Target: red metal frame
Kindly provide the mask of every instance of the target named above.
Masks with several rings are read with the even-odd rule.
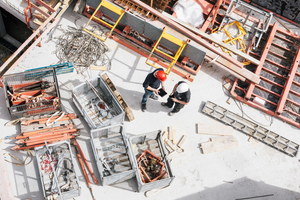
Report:
[[[255,71],[255,74],[259,75],[262,69],[264,64],[272,42],[278,27],[278,23],[274,23],[276,24],[272,27],[271,33],[270,31],[269,37],[262,54],[261,53],[260,61],[260,65],[258,65]],[[255,84],[253,83],[251,83],[249,87],[245,97],[246,99],[250,99],[251,96],[255,87]]]
[[[209,25],[213,26],[216,18],[218,14],[218,11],[224,0],[218,0],[215,5],[214,5],[205,22],[202,26],[200,30],[204,32],[206,31],[209,26]],[[209,2],[203,1],[204,2],[208,3]]]
[[[300,77],[300,73],[296,72],[299,64],[300,56],[300,46],[295,54],[294,52],[294,59],[290,69],[266,58],[267,54],[270,53],[275,56],[279,56],[283,59],[287,59],[286,57],[280,56],[274,52],[270,51],[270,46],[273,45],[282,49],[287,50],[289,49],[283,47],[279,47],[280,45],[272,43],[274,37],[276,37],[290,43],[294,43],[293,41],[285,38],[276,34],[276,32],[286,35],[292,38],[296,41],[299,41],[299,36],[291,33],[279,27],[277,23],[276,24],[270,26],[271,30],[264,49],[261,56],[257,54],[250,51],[251,54],[259,57],[268,63],[272,64],[280,69],[288,71],[289,73],[288,77],[283,76],[267,68],[262,66],[258,66],[256,70],[257,74],[260,74],[261,70],[265,71],[285,81],[284,86],[274,82],[260,75],[261,80],[265,81],[279,88],[283,89],[282,94],[278,94],[271,91],[258,85],[253,84],[249,82],[249,87],[245,90],[237,85],[238,81],[237,79],[234,83],[231,91],[231,95],[238,100],[251,106],[259,109],[265,112],[297,127],[300,128],[300,123],[293,120],[282,115],[282,112],[285,111],[295,116],[296,117],[300,118],[300,114],[295,112],[291,110],[285,109],[286,102],[289,102],[296,106],[300,107],[300,103],[298,103],[288,98],[288,94],[290,93],[296,96],[300,97],[300,94],[290,89],[292,84],[296,85],[300,88],[300,83],[294,81],[294,77],[296,76]],[[264,91],[274,96],[279,97],[278,103],[275,103],[264,98],[258,95],[253,93],[255,87],[260,90]],[[251,101],[251,97],[257,97],[272,105],[277,108],[275,112],[274,112],[266,108]],[[242,91],[246,94],[244,98],[236,94],[235,91],[237,89]]]
[[[26,0],[28,1],[28,8],[27,6],[24,10],[25,18],[27,24],[27,28],[30,28],[29,21],[33,18],[32,13],[31,4],[30,0]],[[28,18],[28,14],[27,11],[29,8],[30,18]]]
[[[286,102],[289,102],[296,106],[300,108],[300,104],[288,98],[288,94],[292,94],[300,98],[300,94],[298,92],[291,90],[291,86],[294,85],[300,87],[300,83],[294,81],[294,76],[300,77],[300,73],[296,71],[298,67],[300,58],[300,48],[299,46],[297,52],[293,52],[286,48],[277,44],[272,42],[274,37],[294,45],[294,41],[300,41],[300,36],[290,32],[285,29],[278,26],[278,22],[274,24],[270,24],[269,29],[270,30],[268,38],[265,41],[266,45],[260,55],[251,51],[251,44],[248,48],[247,54],[249,54],[260,59],[261,63],[255,70],[255,74],[260,76],[261,80],[281,89],[283,94],[278,94],[268,89],[250,82],[246,81],[248,88],[243,88],[239,87],[238,83],[238,79],[235,80],[232,88],[230,92],[233,97],[240,101],[260,110],[264,111],[266,113],[276,117],[297,127],[300,128],[300,123],[296,122],[293,118],[289,118],[282,115],[282,112],[285,111],[296,117],[300,118],[300,114],[295,112],[291,110],[285,109]],[[287,60],[287,57],[270,50],[271,45],[281,49],[289,52],[294,56],[294,60],[291,64],[290,68],[286,67],[267,58],[267,55],[270,54],[283,60]],[[277,103],[264,98],[254,93],[253,94],[254,88],[265,92],[279,99]],[[257,97],[263,100],[273,106],[276,110],[275,112],[253,102],[252,101],[252,97]],[[273,71],[263,66],[265,62],[277,67],[288,72],[288,77],[284,76]],[[278,78],[283,80],[286,84],[281,85],[260,75],[262,70]],[[204,32],[210,30],[209,26],[211,21],[212,16],[216,13],[212,13],[218,8],[214,7],[208,17],[203,26],[201,30]],[[235,8],[234,13],[239,15],[245,18],[248,15],[236,9]],[[260,23],[259,20],[251,16],[247,19],[255,23]],[[240,94],[240,96],[235,93],[235,90],[239,90],[245,94]],[[283,36],[274,33],[279,33],[290,37],[289,39]],[[215,21],[215,26],[219,26],[219,22]],[[228,4],[231,2],[229,0],[225,0],[225,3]],[[217,13],[218,16],[222,17],[224,15]],[[221,8],[226,10],[226,6],[225,8],[222,4]],[[249,0],[245,0],[243,1],[250,2]],[[265,11],[269,10],[264,9]]]
[[[293,80],[295,76],[299,63],[300,57],[300,48],[299,46],[295,57],[290,71],[286,82],[285,85],[283,92],[279,101],[279,104],[276,111],[278,113],[282,113],[285,106],[288,94],[290,92],[291,86],[293,82]]]

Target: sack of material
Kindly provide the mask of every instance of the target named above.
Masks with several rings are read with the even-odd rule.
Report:
[[[204,22],[203,12],[201,6],[198,4],[193,0],[180,0],[174,5],[173,10],[176,14],[178,19],[179,19],[197,28],[200,28]]]

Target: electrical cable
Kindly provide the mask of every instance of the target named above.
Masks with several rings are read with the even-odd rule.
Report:
[[[251,117],[247,114],[245,112],[243,109],[243,106],[241,102],[236,100],[229,92],[227,88],[225,88],[225,84],[223,80],[222,87],[222,89],[225,94],[233,99],[236,105],[242,113],[242,118],[246,119],[245,118],[245,116],[252,121],[262,126],[267,127],[271,126],[273,123],[273,118],[274,117],[270,116],[270,124],[266,125],[259,122],[258,122]],[[230,76],[224,77],[224,81],[225,80],[231,76],[233,75],[228,75]]]
[[[52,122],[50,122],[50,119],[55,116],[59,114],[61,112],[59,111],[55,112],[46,122],[46,126],[50,126],[54,124],[62,118],[65,114],[65,112],[62,112],[60,117],[59,117],[55,120]]]
[[[68,29],[64,30],[62,35],[57,39],[56,49],[55,54],[61,63],[68,62],[72,62],[77,72],[83,74],[85,70],[87,70],[91,65],[102,66],[106,65],[110,65],[111,61],[105,53],[109,51],[109,49],[101,40],[86,32],[81,28],[80,29],[72,27],[68,27]],[[97,35],[101,35],[105,34],[103,29],[100,26],[96,25],[92,26],[90,32]]]
[[[32,152],[30,150],[26,150],[27,152],[27,156],[25,160],[23,161],[17,157],[10,153],[4,153],[4,155],[5,161],[16,165],[19,166],[23,166],[27,165],[31,163],[33,159],[32,158]],[[20,163],[14,162],[13,162],[9,160],[6,159],[6,155],[9,155],[10,156],[19,162]],[[31,158],[29,162],[26,161],[30,158]]]

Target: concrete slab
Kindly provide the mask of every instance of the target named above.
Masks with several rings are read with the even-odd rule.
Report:
[[[201,110],[204,103],[209,100],[241,115],[241,112],[235,103],[226,104],[227,97],[222,90],[222,77],[229,75],[224,71],[215,67],[202,66],[193,83],[189,83],[192,95],[190,103],[179,113],[171,117],[166,114],[169,110],[159,104],[168,97],[161,98],[157,101],[147,100],[148,111],[144,113],[140,109],[140,104],[143,93],[142,83],[147,74],[154,69],[144,63],[146,59],[112,40],[108,39],[106,43],[111,50],[108,54],[111,59],[112,67],[108,74],[111,79],[132,109],[135,119],[131,122],[125,122],[125,129],[128,135],[137,135],[170,126],[176,129],[178,139],[181,134],[185,134],[189,137],[185,145],[185,150],[183,154],[173,155],[171,163],[175,178],[171,186],[160,191],[147,198],[141,193],[137,193],[137,185],[134,179],[118,184],[108,186],[92,185],[96,199],[170,199],[191,200],[195,199],[216,200],[228,200],[252,197],[265,200],[300,199],[299,184],[298,178],[300,174],[298,158],[291,158],[280,152],[259,142],[248,140],[247,136],[235,130],[233,134],[239,142],[239,148],[208,154],[202,154],[199,148],[201,142],[208,141],[211,136],[197,134],[196,126],[198,122],[213,124],[218,122],[202,114]],[[41,48],[37,47],[21,62],[14,72],[19,72],[32,68],[46,66],[57,63],[59,59],[54,55],[56,38],[62,33],[61,29],[65,29],[69,26],[75,27],[74,20],[79,27],[87,23],[87,18],[72,12],[74,2],[63,16],[60,25],[53,34],[53,39],[46,43],[47,37],[43,40]],[[6,162],[15,199],[43,199],[42,190],[39,180],[36,162],[34,159],[29,165],[20,167]],[[257,121],[265,125],[272,124],[268,128],[285,137],[300,144],[299,131],[300,130],[243,104],[243,111]],[[70,90],[75,86],[83,82],[82,76],[75,72],[71,74],[59,75],[58,77],[63,104],[66,111],[79,113],[72,101]],[[74,121],[79,128],[84,128],[78,140],[98,180],[99,174],[96,167],[89,139],[89,128],[82,117]],[[20,132],[19,127],[7,127],[3,125],[11,119],[4,102],[3,89],[0,89],[0,121],[2,132],[1,137],[14,136]],[[88,200],[92,199],[77,162],[76,169],[78,169],[81,188],[81,196],[74,199],[81,200]],[[166,88],[169,93],[177,82],[183,78],[171,73],[166,82]],[[14,145],[13,141],[6,140],[1,144],[4,152],[11,152],[9,149]],[[26,152],[12,152],[12,153],[23,160],[27,157]],[[97,75],[99,71],[92,71],[88,74],[93,77]]]

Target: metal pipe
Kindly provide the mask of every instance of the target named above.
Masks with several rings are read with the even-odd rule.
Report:
[[[46,139],[44,142],[45,142],[46,150],[47,148],[46,154],[47,154],[50,161],[51,166],[54,176],[54,178],[56,182],[60,197],[61,200],[63,200],[63,199],[59,185],[59,184],[56,172],[55,171],[53,163],[51,156],[51,152],[49,150]]]

